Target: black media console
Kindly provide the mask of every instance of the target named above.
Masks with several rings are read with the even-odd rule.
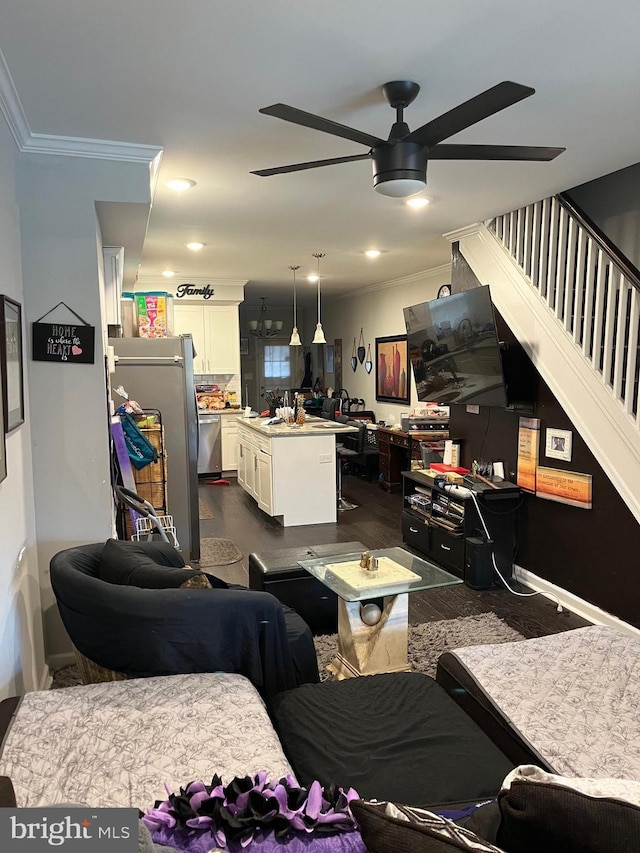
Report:
[[[514,484],[496,480],[494,486],[478,481],[473,483],[467,482],[461,491],[443,486],[419,471],[402,472],[403,493],[402,531],[405,543],[448,571],[463,579],[468,586],[475,589],[486,589],[503,586],[493,567],[493,557],[502,576],[508,580],[512,577],[513,556],[515,552],[517,515],[520,503],[520,488]],[[484,521],[490,537],[489,542],[479,513]]]

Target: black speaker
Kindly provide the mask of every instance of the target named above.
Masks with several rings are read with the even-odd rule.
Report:
[[[493,568],[492,553],[494,544],[492,540],[486,541],[477,537],[468,537],[466,540],[464,581],[466,585],[475,590],[485,590],[493,588],[498,580]]]

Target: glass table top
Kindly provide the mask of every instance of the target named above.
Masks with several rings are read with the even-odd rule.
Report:
[[[361,601],[367,599],[400,594],[463,583],[461,579],[447,572],[436,565],[412,554],[400,547],[367,551],[371,556],[378,558],[378,570],[373,572],[360,566],[361,552],[303,560],[298,563],[345,601]]]

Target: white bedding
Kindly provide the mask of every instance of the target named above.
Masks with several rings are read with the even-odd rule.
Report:
[[[76,803],[99,807],[146,807],[166,797],[165,781],[173,791],[196,779],[209,783],[216,772],[225,780],[265,770],[275,779],[292,772],[261,698],[249,681],[241,675],[215,673],[167,676],[97,684],[25,694],[9,729],[0,756],[0,774],[11,777],[19,808],[59,803]]]
[[[554,769],[556,773],[565,776],[640,779],[640,640],[609,627],[592,626],[545,637],[504,644],[477,646],[455,650],[454,655],[462,662],[479,685],[529,743]]]

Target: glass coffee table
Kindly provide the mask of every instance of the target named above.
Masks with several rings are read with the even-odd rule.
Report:
[[[299,565],[338,595],[338,654],[327,668],[339,679],[378,673],[410,670],[408,659],[408,596],[410,592],[460,584],[464,581],[433,564],[399,547],[366,551],[369,556],[377,558],[378,568],[372,571],[361,566],[362,552],[299,561]]]

